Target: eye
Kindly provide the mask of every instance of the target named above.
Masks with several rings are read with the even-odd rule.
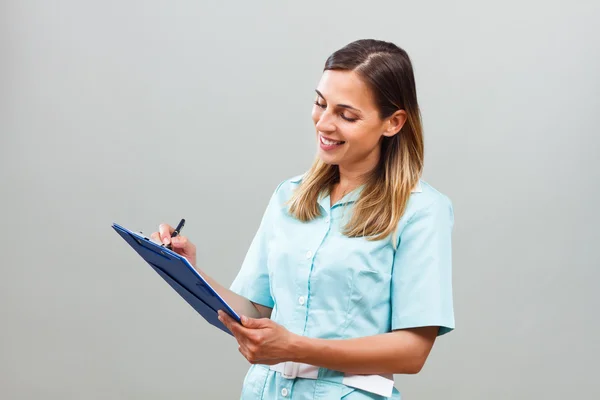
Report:
[[[346,117],[343,113],[339,115],[345,120],[349,122],[354,122],[358,119],[356,118],[350,118]]]
[[[359,118],[354,118],[346,117],[343,112],[341,114],[340,112],[340,117],[345,120],[349,122],[354,122]],[[326,109],[326,105],[324,104],[322,104],[317,101],[315,101],[314,104],[322,109]]]

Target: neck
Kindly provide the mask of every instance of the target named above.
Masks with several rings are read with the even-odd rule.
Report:
[[[347,191],[351,190],[359,186],[364,182],[364,178],[363,173],[351,172],[353,173],[343,173],[340,167],[339,180],[338,185],[342,190]]]
[[[367,176],[377,165],[377,159],[371,160],[373,159],[366,158],[360,164],[349,167],[349,166],[338,165],[339,175],[339,187],[351,190],[359,186],[364,183]]]
[[[359,186],[364,183],[365,179],[368,175],[378,164],[381,154],[380,143],[375,148],[359,161],[351,164],[338,165],[340,180],[338,185],[342,188],[348,188],[351,190]]]

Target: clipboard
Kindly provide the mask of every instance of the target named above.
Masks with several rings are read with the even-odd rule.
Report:
[[[232,336],[234,335],[218,320],[217,310],[222,310],[241,324],[241,318],[195,269],[186,258],[144,236],[142,233],[131,231],[113,222],[112,227],[168,284],[209,323]]]

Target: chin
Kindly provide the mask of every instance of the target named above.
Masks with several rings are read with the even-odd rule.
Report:
[[[337,165],[339,164],[338,160],[334,157],[331,157],[326,154],[323,154],[322,150],[321,152],[320,150],[318,155],[320,160],[324,163],[328,165]]]

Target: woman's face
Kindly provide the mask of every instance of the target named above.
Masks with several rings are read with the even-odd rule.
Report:
[[[405,111],[399,110],[391,117],[381,120],[371,91],[354,71],[325,70],[316,89],[317,94],[315,104],[312,111],[312,118],[316,128],[318,152],[320,159],[327,164],[335,164],[347,170],[357,170],[357,172],[366,172],[377,165],[380,155],[380,142],[383,136],[391,136],[400,130],[405,120]]]

